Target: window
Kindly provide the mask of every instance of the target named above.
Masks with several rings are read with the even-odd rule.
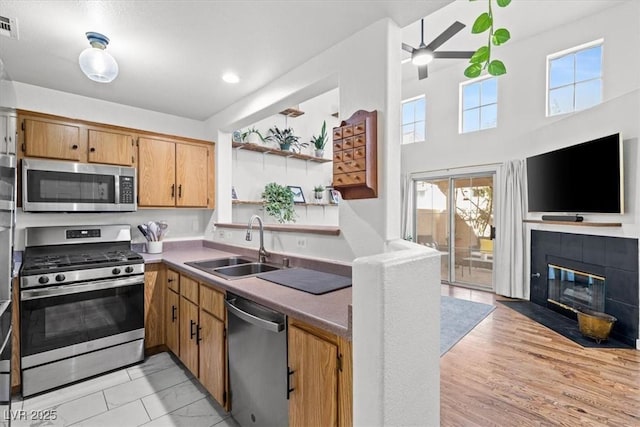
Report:
[[[466,133],[497,127],[497,80],[494,76],[477,81],[461,84],[461,94],[460,133]]]
[[[547,61],[548,74],[547,107],[547,116],[569,113],[589,108],[602,102],[602,40],[574,48],[570,50],[548,56]]]
[[[402,102],[402,144],[407,144],[426,140],[425,139],[425,96],[421,96],[416,98],[410,99]]]

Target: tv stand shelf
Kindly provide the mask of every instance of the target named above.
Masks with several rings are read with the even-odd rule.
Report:
[[[544,224],[561,225],[578,226],[601,227],[621,227],[623,223],[615,222],[589,222],[585,221],[581,222],[561,221],[547,221],[530,219],[526,219],[522,222],[529,223]]]

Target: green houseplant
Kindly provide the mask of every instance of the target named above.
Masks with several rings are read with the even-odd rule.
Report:
[[[314,192],[314,197],[317,202],[320,203],[320,202],[323,198],[323,194],[325,189],[322,185],[317,185],[319,186],[315,186],[313,190]]]
[[[242,141],[250,143],[257,144],[261,141],[264,143],[265,139],[262,135],[259,130],[254,127],[252,127],[243,132],[242,135]]]
[[[280,130],[276,125],[268,130],[268,135],[263,140],[272,142],[271,141],[275,142],[279,144],[281,150],[286,151],[295,151],[300,152],[301,148],[308,146],[308,143],[300,143],[299,141],[300,137],[293,134],[293,129],[290,127]]]
[[[324,151],[325,146],[327,141],[326,126],[326,121],[324,121],[322,126],[320,135],[316,136],[312,136],[311,141],[315,149],[315,153],[316,157],[323,157]]]
[[[279,223],[290,222],[288,221],[295,222],[295,214],[293,198],[293,192],[287,187],[274,182],[266,185],[262,194],[264,210],[267,214],[274,217]]]

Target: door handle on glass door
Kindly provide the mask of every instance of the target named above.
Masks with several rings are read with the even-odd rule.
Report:
[[[534,278],[538,278],[540,277],[540,273],[536,272],[538,273],[535,273],[531,274],[531,277]]]

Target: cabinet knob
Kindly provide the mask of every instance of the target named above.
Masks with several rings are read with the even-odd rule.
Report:
[[[78,149],[78,145],[74,144],[71,148],[74,150]]]
[[[94,152],[97,150],[93,147],[91,147],[90,150],[90,152]]]
[[[172,322],[175,322],[177,319],[176,310],[177,312],[177,307],[174,305],[172,305]]]

